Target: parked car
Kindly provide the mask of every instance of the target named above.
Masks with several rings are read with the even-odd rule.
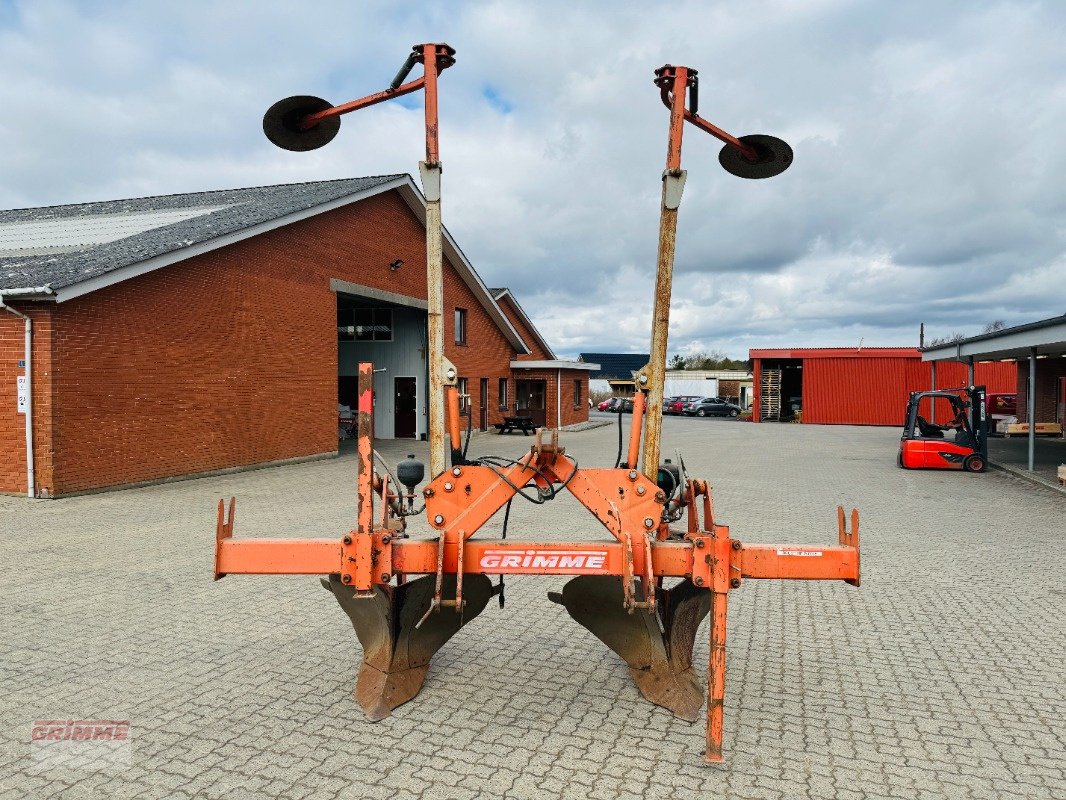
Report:
[[[609,398],[604,400],[597,405],[597,409],[600,411],[606,411],[609,405],[614,398]]]
[[[620,411],[624,413],[632,413],[633,409],[633,402],[631,398],[613,397],[607,401],[607,405],[602,410],[612,413],[617,413]]]
[[[700,396],[674,396],[676,397],[665,398],[663,406],[663,414],[682,414],[686,405],[696,402],[702,399]]]
[[[704,417],[709,416],[723,416],[736,417],[743,411],[739,406],[729,403],[722,398],[708,397],[687,404],[684,408],[685,415]]]

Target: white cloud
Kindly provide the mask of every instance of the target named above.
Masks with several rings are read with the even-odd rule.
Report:
[[[458,49],[458,63],[441,78],[441,142],[445,171],[444,219],[490,285],[510,285],[558,351],[647,349],[667,117],[650,78],[663,62],[688,64],[701,70],[700,113],[733,133],[772,133],[788,138],[797,155],[793,168],[775,180],[747,182],[726,175],[716,163],[720,144],[690,126],[685,133],[686,191],[679,224],[672,349],[723,349],[739,357],[752,345],[892,344],[913,342],[921,320],[931,332],[976,331],[993,318],[1020,322],[1066,312],[1062,130],[1066,128],[1066,7],[1059,3],[775,2],[671,4],[490,2],[420,9],[381,3],[212,2],[79,4],[39,0],[0,10],[0,49],[5,53],[0,84],[0,206],[10,207],[415,170],[422,142],[420,105],[391,103],[345,117],[337,140],[313,154],[274,150],[260,134],[261,112],[282,95],[311,92],[338,103],[383,88],[414,42],[443,39]]]

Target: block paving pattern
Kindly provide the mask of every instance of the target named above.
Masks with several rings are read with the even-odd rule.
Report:
[[[0,798],[396,798],[578,798],[585,800],[711,796],[726,798],[1066,798],[1066,588],[1062,548],[1066,527],[1066,497],[1000,473],[974,474],[899,471],[895,430],[667,419],[664,432],[668,447],[681,447],[690,471],[714,482],[717,514],[742,541],[834,542],[836,504],[862,510],[863,584],[747,581],[730,599],[724,766],[708,767],[702,761],[703,725],[683,722],[642,700],[618,658],[545,598],[563,579],[519,576],[508,580],[506,609],[491,605],[438,653],[421,695],[381,723],[367,723],[351,697],[360,649],[347,618],[316,578],[236,576],[211,582],[215,502],[237,494],[237,536],[339,536],[355,525],[354,457],[51,501],[0,496],[4,557],[0,566]],[[125,769],[44,769],[30,756],[30,725],[37,718],[130,718],[132,755]],[[509,537],[555,539],[607,536],[568,496],[541,507],[515,500]],[[587,467],[614,463],[616,432],[602,428],[565,435],[567,449]],[[471,451],[518,456],[532,439],[477,435]],[[393,461],[420,444],[383,442],[380,447]],[[694,655],[702,671],[707,659],[706,622]],[[499,534],[501,514],[484,533]]]

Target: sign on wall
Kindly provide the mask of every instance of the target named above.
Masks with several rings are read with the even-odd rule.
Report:
[[[20,414],[26,414],[29,405],[28,376],[17,376],[17,412]]]

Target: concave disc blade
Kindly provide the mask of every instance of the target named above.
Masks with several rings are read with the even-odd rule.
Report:
[[[278,147],[292,151],[307,151],[319,148],[330,142],[336,136],[340,126],[340,116],[326,118],[307,130],[300,129],[300,123],[306,116],[332,108],[332,104],[325,100],[314,96],[292,96],[279,101],[270,107],[263,117],[263,130],[268,139]]]
[[[736,176],[748,179],[761,179],[775,176],[785,171],[793,162],[793,152],[790,146],[782,140],[773,136],[756,134],[740,137],[740,141],[752,147],[759,156],[755,162],[749,160],[736,148],[728,144],[723,147],[719,155],[719,162],[725,170]]]

